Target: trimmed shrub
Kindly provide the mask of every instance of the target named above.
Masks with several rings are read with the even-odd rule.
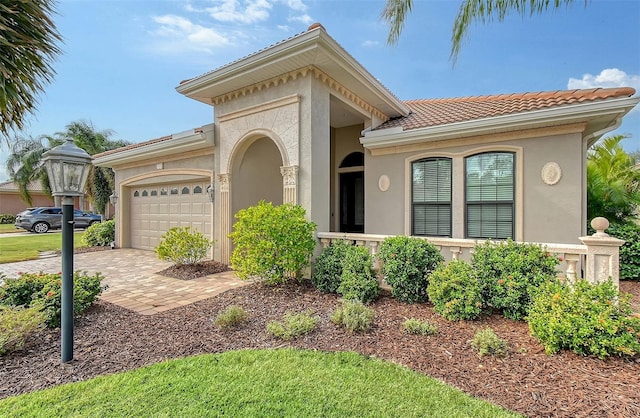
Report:
[[[43,312],[46,324],[50,329],[60,326],[61,312],[61,273],[56,274],[32,273],[22,273],[18,279],[6,279],[5,283],[0,287],[0,304],[14,307],[19,306],[25,308],[34,307]],[[84,272],[74,272],[74,315],[80,314],[91,306],[106,287],[101,285],[103,278],[101,272],[91,276]]]
[[[170,261],[178,265],[191,265],[196,264],[203,260],[207,255],[207,251],[211,248],[212,242],[208,239],[199,231],[191,231],[191,227],[175,227],[170,229],[163,235],[159,244],[155,249],[155,251],[160,259]]]
[[[229,305],[225,310],[218,314],[214,321],[215,325],[221,329],[225,329],[234,327],[239,325],[244,322],[246,322],[249,317],[248,313],[241,307],[237,305]]]
[[[436,325],[432,324],[427,321],[423,321],[413,318],[411,318],[404,321],[403,326],[404,331],[409,334],[418,335],[436,335],[438,332],[438,328]]]
[[[351,244],[342,240],[332,242],[328,247],[325,247],[315,261],[311,279],[314,285],[321,291],[327,293],[336,293],[341,281],[344,261],[347,251]]]
[[[439,250],[433,245],[425,240],[419,238],[403,236],[387,237],[382,243],[378,256],[382,263],[381,272],[386,281],[392,288],[392,295],[403,302],[409,303],[424,302],[428,300],[427,290],[429,274],[444,260]]]
[[[472,260],[472,264],[477,275],[483,302],[489,307],[501,310],[505,317],[516,320],[520,320],[526,316],[532,303],[532,293],[544,283],[555,278],[558,259],[544,250],[540,245],[519,243],[510,240],[499,243],[489,241],[484,244],[476,245]]]
[[[482,312],[482,301],[479,284],[472,266],[461,260],[453,260],[446,265],[440,265],[431,275],[429,279],[430,283],[428,289],[429,298],[434,306],[434,310],[448,320],[469,320],[478,318]]]
[[[16,219],[16,215],[12,214],[0,214],[0,224],[14,224]]]
[[[613,224],[605,231],[610,235],[626,241],[621,247],[619,255],[620,259],[620,269],[619,271],[621,280],[640,280],[640,226],[634,223],[628,223],[624,224]]]
[[[489,355],[498,356],[505,356],[508,352],[508,343],[504,340],[500,339],[490,327],[476,332],[471,342],[473,348],[478,352],[479,356]]]
[[[358,300],[364,303],[369,303],[375,300],[379,294],[379,285],[373,267],[373,261],[369,252],[366,248],[359,246],[350,246],[345,253],[344,263],[340,285],[336,291],[346,300]]]
[[[342,326],[352,332],[367,332],[371,327],[375,314],[374,310],[366,306],[361,302],[356,300],[343,300],[341,307],[335,310],[331,317],[331,320],[334,324]]]
[[[529,329],[545,348],[547,353],[555,353],[563,349],[570,350],[582,355],[594,355],[600,358],[604,358],[615,355],[622,356],[630,356],[640,353],[640,315],[632,313],[630,305],[630,295],[620,293],[611,281],[595,284],[591,284],[585,280],[578,280],[572,286],[555,280],[544,284],[536,296],[528,317]]]
[[[45,315],[36,308],[22,308],[18,307],[14,308],[0,305],[0,355],[21,349],[29,337],[43,326],[45,321]]]
[[[115,241],[115,220],[108,220],[100,223],[96,223],[88,227],[82,239],[83,245],[90,246],[108,246]]]
[[[234,226],[234,230],[230,235],[235,245],[231,258],[232,267],[239,278],[264,281],[268,284],[276,284],[283,283],[294,277],[301,278],[301,273],[304,268],[308,267],[316,245],[314,234],[316,229],[316,224],[305,219],[305,211],[301,206],[289,204],[275,206],[262,200],[258,205],[238,211],[235,216],[237,220]]]
[[[303,335],[306,335],[314,330],[319,320],[319,316],[313,316],[313,311],[305,311],[300,313],[286,312],[282,321],[272,321],[267,324],[267,331],[274,336],[287,341]]]

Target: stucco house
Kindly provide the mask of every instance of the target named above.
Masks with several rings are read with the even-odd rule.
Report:
[[[53,206],[54,200],[42,187],[38,182],[31,183],[28,187],[29,192],[32,199],[32,204],[30,205],[23,201],[19,191],[18,185],[11,181],[8,181],[0,183],[0,214],[17,214],[27,209],[27,207],[49,206]]]
[[[232,246],[229,238],[235,213],[264,199],[274,203],[293,202],[303,206],[322,232],[419,235],[455,239],[508,238],[532,242],[578,244],[586,226],[586,152],[601,136],[619,126],[624,115],[640,101],[631,88],[560,91],[446,99],[400,100],[349,54],[317,23],[302,33],[202,75],[180,83],[177,92],[212,107],[213,122],[195,129],[95,155],[95,164],[114,168],[116,175],[117,246],[153,249],[164,232],[174,226],[192,226],[215,239],[214,258],[228,263]]]

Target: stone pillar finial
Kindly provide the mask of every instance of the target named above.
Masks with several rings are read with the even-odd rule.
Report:
[[[603,237],[607,237],[610,235],[605,232],[605,230],[609,227],[610,223],[606,218],[602,217],[595,217],[591,222],[592,229],[593,228],[596,232],[592,235],[595,236]]]

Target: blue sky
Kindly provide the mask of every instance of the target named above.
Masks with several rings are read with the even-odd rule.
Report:
[[[335,39],[376,77],[401,99],[452,97],[596,87],[632,86],[640,92],[640,0],[592,0],[586,6],[580,1],[559,10],[532,17],[510,16],[502,24],[496,21],[472,26],[455,67],[449,59],[451,30],[460,2],[456,0],[416,0],[398,45],[391,47],[386,44],[387,29],[378,17],[385,1],[291,0],[165,0],[71,0],[61,0],[55,21],[64,39],[63,53],[54,65],[58,75],[41,98],[37,111],[22,134],[35,136],[62,131],[69,122],[81,120],[90,121],[97,130],[114,130],[112,138],[138,142],[190,129],[213,121],[213,108],[181,96],[174,90],[180,81],[199,75],[307,29],[312,22],[320,22]],[[624,143],[628,151],[640,150],[640,109],[635,109],[615,133],[632,135]],[[4,163],[7,153],[6,145],[0,152],[0,181],[8,179]]]

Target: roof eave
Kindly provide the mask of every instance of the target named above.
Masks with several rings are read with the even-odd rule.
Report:
[[[92,161],[94,165],[104,167],[113,167],[161,157],[168,155],[174,155],[204,148],[214,148],[214,141],[213,126],[209,129],[190,130],[175,134],[168,140],[122,151],[96,158]]]
[[[375,96],[389,107],[389,117],[404,116],[408,115],[411,111],[409,107],[392,93],[374,77],[331,37],[320,26],[280,43],[222,67],[214,71],[184,82],[175,88],[178,92],[193,99],[205,102],[198,93],[216,84],[222,86],[225,80],[235,79],[265,67],[271,63],[284,61],[314,49],[333,58],[336,64],[367,87]],[[230,92],[221,87],[219,95]],[[314,66],[315,62],[308,62],[308,66]]]
[[[459,122],[448,124],[415,129],[405,131],[398,127],[366,132],[360,141],[364,148],[373,149],[414,144],[422,142],[443,140],[526,129],[536,126],[551,126],[572,123],[580,120],[584,121],[597,117],[610,116],[611,120],[609,124],[594,131],[587,129],[583,135],[591,145],[604,134],[618,127],[622,117],[640,102],[640,97],[625,97],[627,98],[614,99],[569,105],[520,113]]]

